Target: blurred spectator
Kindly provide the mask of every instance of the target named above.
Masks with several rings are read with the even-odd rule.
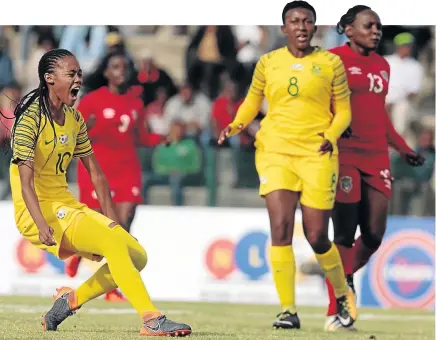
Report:
[[[41,58],[45,53],[53,49],[55,45],[55,41],[52,38],[43,36],[38,36],[37,46],[31,53],[29,59],[25,65],[25,72],[26,76],[25,82],[26,86],[24,92],[27,93],[39,86],[39,80],[38,73],[35,71],[38,69],[38,65]]]
[[[21,49],[20,54],[22,62],[26,62],[30,56],[31,48],[33,44],[33,40],[32,37],[36,35],[36,41],[42,41],[44,40],[53,42],[53,48],[57,48],[60,39],[65,28],[70,26],[39,26],[23,25],[19,26],[20,34],[20,47]]]
[[[396,52],[392,55],[385,57],[390,66],[390,72],[389,91],[386,100],[387,104],[387,108],[389,112],[394,126],[400,134],[405,134],[409,122],[416,119],[416,109],[414,108],[413,101],[422,88],[424,77],[424,71],[422,66],[418,61],[411,57],[411,53],[414,42],[414,37],[409,33],[401,33],[394,38],[394,43],[396,47]]]
[[[414,214],[412,211],[411,212],[413,199],[419,199],[418,210],[415,215],[430,216],[434,216],[434,192],[431,183],[434,175],[435,163],[434,129],[422,127],[417,139],[417,144],[416,151],[425,157],[426,161],[422,167],[411,167],[397,154],[393,155],[391,161],[392,174],[395,180],[394,185],[393,204],[393,213],[399,215],[405,215]]]
[[[8,48],[8,41],[2,33],[0,36],[0,91],[4,87],[10,85],[14,82],[14,71],[12,59],[10,58]]]
[[[66,26],[64,31],[60,40],[60,47],[68,50],[75,54],[81,65],[81,68],[86,72],[92,69],[92,68],[99,59],[103,57],[106,51],[105,40],[108,30],[106,26]]]
[[[163,87],[159,87],[157,90],[156,98],[153,102],[148,105],[144,111],[144,122],[142,128],[147,129],[152,133],[154,133],[166,136],[168,133],[169,127],[165,118],[164,109],[166,103],[168,99],[167,90]]]
[[[264,38],[265,33],[261,26],[253,25],[239,25],[234,27],[234,29],[238,45],[237,59],[242,65],[244,69],[244,84],[246,88],[250,83],[255,66],[257,62],[263,53],[262,43]]]
[[[142,98],[145,106],[153,102],[156,98],[158,88],[164,88],[168,97],[172,97],[177,93],[177,89],[172,79],[166,71],[156,65],[150,50],[143,50],[137,65],[138,71],[137,80],[143,89],[142,94]]]
[[[333,26],[329,26],[323,27],[323,46],[321,46],[325,49],[329,49],[340,46],[345,44],[348,40],[347,36],[344,34],[341,35],[337,33],[336,26],[337,25]]]
[[[183,187],[185,180],[189,180],[190,176],[200,174],[202,167],[202,160],[199,148],[195,141],[189,138],[185,138],[186,126],[182,121],[175,120],[171,123],[169,136],[172,142],[169,146],[161,145],[157,146],[153,153],[152,166],[153,170],[153,174],[146,174],[144,181],[144,195],[146,200],[148,188],[153,184],[169,183],[172,191],[172,205],[183,205]]]
[[[236,40],[230,26],[200,26],[197,32],[193,37],[188,47],[186,60],[188,80],[192,83],[195,89],[203,88],[209,97],[213,99],[217,96],[219,89],[219,77],[222,72],[227,71],[234,80],[241,78],[242,67],[236,60],[237,53]]]
[[[12,129],[14,122],[14,111],[19,102],[21,98],[21,88],[18,83],[13,83],[3,89],[0,95],[0,113],[1,111],[0,120],[0,145],[5,145],[10,138],[10,133]]]
[[[210,100],[202,92],[194,91],[193,87],[189,84],[184,84],[180,90],[180,93],[170,98],[164,108],[165,118],[167,122],[168,126],[175,120],[183,122],[186,126],[186,133],[192,137],[198,137],[203,130],[207,127],[209,121],[211,108]]]

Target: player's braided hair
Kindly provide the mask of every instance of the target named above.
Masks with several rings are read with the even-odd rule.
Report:
[[[18,121],[25,111],[38,99],[38,110],[37,115],[40,117],[36,120],[37,134],[34,142],[33,149],[36,145],[38,138],[48,121],[53,129],[54,137],[53,150],[56,144],[56,135],[53,118],[50,112],[49,95],[48,87],[44,77],[46,73],[52,74],[58,62],[64,58],[70,56],[74,56],[70,51],[63,49],[53,49],[42,56],[39,62],[38,66],[39,86],[25,95],[17,105],[14,111],[14,117],[5,117],[2,113],[2,116],[8,119],[15,119],[15,123],[12,129],[11,138],[13,139]],[[44,125],[41,129],[41,121],[43,116],[45,116]],[[12,160],[17,163],[24,160]]]
[[[293,9],[300,8],[304,8],[312,12],[314,16],[314,20],[316,23],[316,12],[313,6],[308,3],[308,2],[301,0],[296,0],[286,4],[282,12],[282,21],[284,25],[285,23],[285,18],[288,11]]]
[[[339,35],[340,34],[344,34],[346,26],[351,25],[352,25],[356,18],[357,14],[365,10],[371,10],[371,8],[367,6],[363,5],[356,5],[348,10],[347,13],[342,16],[340,20],[337,24],[336,29]]]

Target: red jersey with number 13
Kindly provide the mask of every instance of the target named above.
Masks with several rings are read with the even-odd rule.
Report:
[[[352,121],[351,125],[352,131],[352,135],[350,139],[340,139],[338,142],[341,163],[346,162],[346,155],[351,153],[377,157],[383,162],[389,164],[388,153],[389,144],[400,152],[406,152],[411,151],[403,139],[394,129],[385,108],[385,100],[388,90],[390,74],[390,68],[388,62],[381,56],[372,51],[368,56],[362,56],[351,49],[348,44],[338,47],[329,51],[341,57],[345,67],[351,94]]]

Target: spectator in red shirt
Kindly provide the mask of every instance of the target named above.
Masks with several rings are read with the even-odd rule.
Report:
[[[168,99],[168,94],[166,88],[161,87],[156,90],[156,99],[146,107],[142,120],[140,133],[142,133],[142,128],[146,129],[150,133],[162,135],[167,135],[169,131],[168,121],[165,119],[164,110],[165,105]]]

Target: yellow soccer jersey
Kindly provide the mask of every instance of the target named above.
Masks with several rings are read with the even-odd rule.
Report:
[[[29,160],[34,162],[34,185],[39,202],[50,201],[62,202],[71,200],[75,198],[68,189],[66,174],[67,168],[73,157],[83,157],[89,155],[93,152],[88,136],[86,126],[82,114],[73,108],[65,106],[65,122],[63,126],[54,123],[56,134],[56,139],[51,125],[44,115],[40,118],[39,114],[38,102],[34,102],[20,117],[15,123],[15,132],[11,141],[13,154],[10,170],[10,177],[13,200],[15,207],[25,206],[22,196],[20,179],[17,161]]]
[[[309,55],[302,58],[296,58],[289,51],[286,46],[262,56],[255,69],[252,82],[247,96],[231,126],[236,126],[240,123],[247,124],[248,111],[256,111],[265,96],[268,103],[268,110],[266,116],[261,123],[261,127],[256,136],[256,148],[261,151],[301,156],[317,154],[323,139],[317,134],[322,133],[334,144],[339,136],[348,126],[351,120],[350,99],[350,91],[348,86],[346,73],[340,57],[322,49],[317,48]],[[341,115],[333,122],[334,112]]]

